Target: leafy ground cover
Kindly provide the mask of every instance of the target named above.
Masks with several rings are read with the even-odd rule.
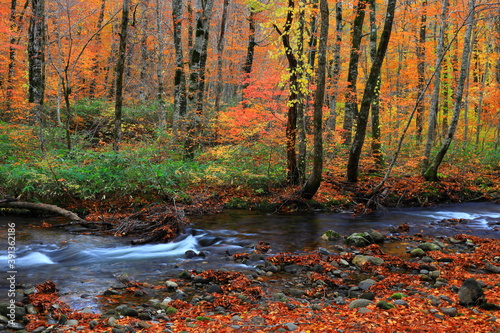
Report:
[[[71,310],[58,299],[57,288],[50,280],[24,292],[25,296],[17,305],[29,310],[25,318],[27,332],[284,332],[288,331],[311,332],[498,332],[500,328],[498,317],[500,307],[500,241],[461,234],[444,239],[402,234],[386,237],[380,245],[375,244],[365,247],[349,247],[340,242],[335,253],[321,249],[309,253],[295,254],[287,253],[267,254],[268,244],[261,244],[249,253],[232,254],[228,259],[246,263],[255,268],[246,272],[228,271],[183,271],[179,276],[165,278],[164,282],[154,285],[129,280],[127,276],[120,276],[117,284],[105,292],[101,299],[106,311],[101,314]],[[478,289],[467,290],[467,284],[476,284]]]

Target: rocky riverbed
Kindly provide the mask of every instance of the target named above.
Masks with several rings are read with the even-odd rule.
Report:
[[[335,251],[319,248],[315,251],[304,253],[269,253],[269,245],[264,243],[257,244],[245,253],[226,253],[225,259],[242,264],[240,270],[211,270],[187,269],[175,276],[166,275],[162,283],[152,284],[136,281],[125,272],[99,297],[100,311],[88,308],[79,310],[71,309],[58,298],[57,286],[48,281],[35,286],[18,286],[15,306],[0,303],[0,327],[1,331],[38,332],[285,332],[448,332],[452,331],[473,332],[497,332],[500,328],[499,314],[500,304],[500,241],[461,234],[437,239],[420,235],[405,236],[406,225],[395,229],[393,235],[387,236],[371,230],[346,237],[330,232],[323,235],[335,244]],[[187,261],[210,261],[210,253],[187,253]]]

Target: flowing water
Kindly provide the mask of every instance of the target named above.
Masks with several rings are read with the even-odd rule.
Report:
[[[293,215],[253,214],[246,211],[230,211],[223,214],[191,219],[191,228],[175,242],[164,244],[130,245],[130,239],[76,234],[72,234],[60,228],[39,228],[43,220],[26,218],[0,217],[0,282],[0,303],[7,300],[9,271],[7,251],[8,247],[8,224],[15,223],[16,250],[15,273],[16,283],[28,285],[40,283],[50,279],[54,281],[63,297],[73,308],[98,307],[95,297],[116,283],[116,276],[125,272],[138,281],[156,283],[174,276],[184,269],[205,269],[226,267],[231,268],[252,269],[227,259],[227,253],[249,252],[251,246],[261,241],[269,243],[273,253],[313,250],[319,247],[330,248],[332,244],[321,239],[322,232],[332,229],[344,235],[375,229],[387,233],[390,227],[406,223],[410,225],[410,234],[418,233],[434,236],[449,236],[459,233],[464,233],[493,238],[500,238],[500,206],[494,203],[466,203],[425,208],[392,209],[375,214],[355,217],[348,213],[342,214],[324,213]],[[451,219],[468,219],[467,223],[443,226],[436,221]],[[185,253],[189,250],[207,253],[206,257],[186,258]],[[65,222],[55,219],[44,221],[56,225]]]

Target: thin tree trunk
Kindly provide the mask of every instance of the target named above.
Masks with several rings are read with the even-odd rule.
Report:
[[[338,85],[340,73],[341,57],[342,29],[342,1],[338,1],[336,4],[336,32],[335,43],[333,49],[333,57],[331,73],[330,77],[331,87],[332,92],[328,97],[329,101],[329,105],[330,113],[328,117],[326,122],[325,129],[328,132],[327,137],[330,137],[331,133],[335,130],[337,117],[337,97]]]
[[[357,5],[356,14],[353,25],[352,36],[352,41],[347,81],[347,90],[344,116],[343,131],[343,141],[345,145],[351,144],[352,132],[353,125],[358,113],[357,94],[356,89],[360,52],[360,47],[363,34],[362,33],[366,7],[369,0],[359,0]]]
[[[183,10],[182,8],[183,0],[172,0],[173,36],[175,52],[175,64],[176,64],[174,80],[174,108],[172,126],[172,130],[173,140],[177,142],[179,139],[179,131],[181,127],[181,121],[186,115],[187,109],[186,80],[184,60],[182,45],[182,15]]]
[[[223,3],[222,17],[221,20],[219,36],[217,43],[217,76],[215,98],[215,109],[218,114],[221,110],[220,104],[223,88],[223,74],[222,70],[223,64],[224,42],[227,23],[228,10],[229,0],[224,0]]]
[[[475,0],[469,0],[469,9],[466,32],[464,42],[459,79],[455,95],[454,108],[452,118],[445,138],[438,152],[430,165],[423,175],[427,181],[434,181],[438,180],[438,169],[442,162],[444,157],[448,150],[458,126],[458,122],[462,105],[462,99],[464,91],[464,88],[470,67],[471,42],[474,26],[475,4]]]
[[[347,180],[350,182],[356,182],[358,178],[359,162],[363,145],[364,143],[370,107],[376,94],[376,90],[378,83],[382,65],[387,49],[391,35],[394,18],[394,14],[397,0],[388,0],[388,4],[384,26],[381,36],[379,45],[377,49],[377,55],[372,65],[369,76],[366,83],[358,117],[357,125],[354,139],[349,152],[349,157],[347,165]]]
[[[129,14],[129,0],[123,0],[122,15],[120,34],[120,41],[119,45],[118,58],[116,66],[116,81],[115,104],[114,136],[113,151],[119,151],[122,138],[122,118],[123,96],[123,86],[125,66],[128,30]]]
[[[255,46],[257,45],[255,36],[256,34],[256,29],[254,9],[253,7],[249,7],[249,14],[248,18],[249,26],[249,31],[246,56],[245,61],[242,69],[245,76],[244,78],[245,82],[243,85],[243,90],[248,86],[248,81],[250,75],[252,71],[253,62],[254,58]]]
[[[382,151],[380,117],[380,103],[379,99],[381,80],[379,75],[375,92],[371,107],[372,123],[372,140],[371,144],[372,154],[377,168],[383,167],[384,162],[384,157]],[[377,51],[376,47],[377,43],[376,8],[375,0],[371,4],[372,9],[370,12],[370,55],[372,62],[376,62]]]
[[[190,51],[190,59],[189,66],[190,72],[189,79],[188,98],[190,113],[188,122],[187,136],[185,144],[186,154],[185,156],[190,159],[194,157],[194,152],[199,142],[199,136],[201,132],[204,105],[205,85],[205,76],[209,33],[210,21],[214,0],[197,0],[197,10],[195,19],[196,25],[194,43]]]
[[[419,35],[419,39],[417,45],[417,50],[416,50],[418,62],[417,66],[418,86],[417,88],[420,95],[425,88],[425,79],[426,57],[426,47],[425,47],[427,31],[427,0],[422,0],[422,6],[423,12],[420,17]],[[421,100],[417,107],[416,114],[416,119],[415,123],[416,127],[416,141],[418,147],[421,144],[422,140],[423,125],[424,123],[423,117],[425,110],[424,102],[425,101]]]
[[[38,127],[38,133],[41,152],[45,152],[45,141],[43,131],[44,106],[45,83],[45,48],[46,44],[45,23],[45,0],[31,0],[32,12],[32,16],[30,20],[28,45],[29,77],[29,85],[28,89],[29,95],[29,102],[35,104],[33,111]]]
[[[484,72],[482,76],[480,90],[478,103],[477,107],[476,122],[476,140],[475,144],[476,146],[476,150],[479,146],[480,140],[480,133],[482,128],[481,124],[482,124],[481,118],[482,120],[482,112],[485,92],[486,80],[489,73],[489,62],[486,62]]]
[[[164,25],[163,16],[163,12],[162,1],[156,0],[155,7],[156,15],[156,31],[158,35],[157,50],[157,56],[156,75],[158,84],[157,89],[156,95],[158,104],[158,129],[165,129],[167,125],[167,118],[166,103],[164,97],[164,53],[165,45],[164,38],[163,23]]]
[[[93,62],[92,68],[91,70],[93,74],[92,77],[91,82],[89,86],[89,97],[94,98],[97,91],[97,79],[100,73],[100,53],[96,52],[92,60]],[[101,0],[101,6],[98,20],[97,25],[97,30],[101,30],[104,19],[106,0]],[[102,46],[100,33],[98,33],[95,38],[96,44],[97,51]]]
[[[445,52],[444,47],[445,47],[444,38],[447,27],[449,0],[443,0],[442,4],[441,25],[438,40],[436,59],[436,69],[434,79],[434,85],[429,112],[429,118],[427,132],[427,136],[424,153],[423,170],[427,169],[429,163],[431,152],[434,142],[437,118],[437,114],[439,101],[439,95],[441,79],[441,65],[444,53]]]
[[[320,9],[321,23],[320,40],[318,61],[317,74],[317,85],[314,102],[314,147],[312,172],[304,185],[302,189],[302,196],[306,199],[311,199],[317,191],[321,183],[323,167],[323,126],[322,122],[323,114],[322,109],[323,109],[325,93],[326,69],[326,53],[328,36],[329,22],[329,10],[327,0],[320,0]]]
[[[296,150],[297,114],[297,88],[299,83],[297,74],[298,62],[291,45],[289,33],[292,26],[294,15],[294,0],[288,0],[288,11],[284,27],[282,32],[275,24],[274,26],[276,30],[281,37],[284,48],[290,74],[289,81],[290,85],[288,99],[288,107],[286,131],[287,176],[287,180],[292,184],[297,184],[300,178],[299,171],[297,164]]]
[[[307,132],[306,125],[305,111],[306,105],[306,98],[305,91],[307,88],[304,83],[307,81],[307,76],[305,68],[305,63],[304,46],[305,42],[304,35],[306,22],[304,5],[302,2],[299,6],[298,13],[299,20],[297,50],[297,77],[299,85],[294,88],[297,90],[297,125],[298,147],[297,165],[299,174],[299,182],[302,184],[305,179],[306,173],[307,146],[306,137]]]

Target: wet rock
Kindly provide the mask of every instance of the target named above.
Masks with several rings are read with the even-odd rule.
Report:
[[[367,232],[363,232],[365,233],[354,233],[348,236],[345,240],[345,244],[350,246],[357,247],[363,247],[374,243],[373,239],[369,233]]]
[[[177,283],[173,281],[167,280],[165,283],[166,287],[169,289],[176,289],[178,288],[178,284]]]
[[[138,315],[138,311],[126,305],[121,305],[117,307],[116,306],[116,311],[122,315],[124,316],[133,317],[137,317]]]
[[[97,320],[94,319],[90,321],[89,324],[89,328],[92,329],[93,329],[99,324]]]
[[[371,304],[373,304],[373,302],[369,300],[363,299],[355,299],[357,300],[353,300],[348,306],[349,309],[353,309],[358,308],[365,307]]]
[[[415,248],[410,251],[410,255],[413,257],[421,257],[425,255],[425,251],[423,249],[419,248]]]
[[[195,251],[191,250],[187,250],[185,253],[185,257],[189,259],[192,258],[196,257],[197,255],[197,253]]]
[[[112,327],[114,327],[116,324],[116,318],[114,317],[109,317],[107,322],[107,326]]]
[[[371,263],[371,264],[379,266],[383,264],[384,263],[383,259],[371,256],[357,255],[353,258],[352,263],[357,266],[361,266],[366,263]]]
[[[323,240],[330,241],[335,241],[339,239],[340,239],[341,235],[337,232],[333,230],[326,230],[321,237]]]
[[[451,317],[454,317],[458,315],[458,312],[456,308],[454,307],[449,307],[445,308],[440,308],[440,311],[444,314]]]
[[[290,331],[294,331],[298,329],[299,328],[298,325],[297,325],[293,323],[289,323],[285,324],[286,328]]]
[[[9,316],[12,312],[14,315],[16,320],[19,320],[23,318],[26,314],[26,309],[23,307],[18,306],[13,304],[14,303],[0,303],[0,314],[9,318],[12,318]]]
[[[11,320],[6,327],[12,330],[22,330],[26,327],[22,324],[17,322],[13,322]]]
[[[372,300],[372,302],[375,298],[375,293],[371,292],[363,292],[359,297],[359,298],[363,299]]]
[[[486,302],[486,303],[481,304],[480,307],[485,310],[492,311],[499,311],[500,309],[500,305],[495,304]]]
[[[66,326],[78,326],[79,322],[80,321],[73,319],[69,319],[71,320],[67,320],[64,324]]]
[[[435,243],[431,242],[426,242],[428,243],[423,243],[418,246],[418,248],[422,249],[424,251],[440,251],[441,249],[441,247]]]
[[[386,237],[381,233],[375,230],[371,230],[368,232],[371,237],[373,242],[379,244],[377,243],[382,243],[384,242]]]
[[[290,295],[294,297],[300,297],[304,295],[305,293],[305,291],[301,289],[295,288],[290,288],[289,291]]]
[[[137,326],[140,328],[144,329],[148,329],[152,327],[152,325],[144,321],[139,321],[138,323],[137,321]]]
[[[481,304],[485,302],[484,293],[479,283],[474,278],[470,278],[465,280],[458,292],[459,300],[459,304],[466,306],[473,305],[477,305]]]

